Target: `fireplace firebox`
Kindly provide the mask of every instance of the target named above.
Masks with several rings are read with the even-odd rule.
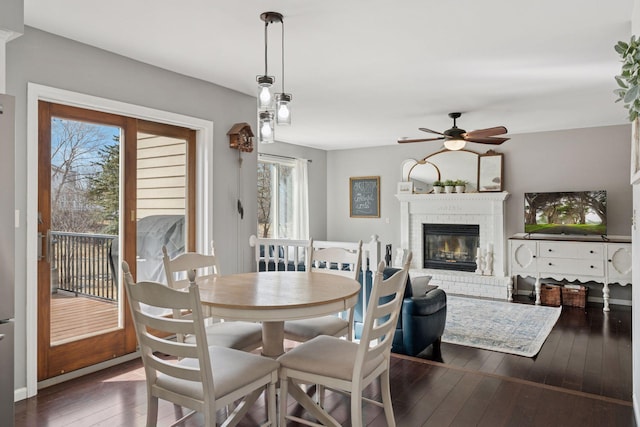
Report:
[[[476,250],[479,246],[479,225],[465,224],[423,224],[423,252],[424,256],[423,267],[426,268],[447,270],[468,271],[472,272],[476,270],[477,266],[475,260]]]

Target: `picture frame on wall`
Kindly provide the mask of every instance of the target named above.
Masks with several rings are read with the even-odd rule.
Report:
[[[350,217],[355,218],[380,218],[380,176],[367,176],[365,177],[350,177],[349,190]]]
[[[503,191],[503,154],[490,150],[487,153],[478,155],[478,192],[499,192]]]
[[[412,194],[413,192],[414,183],[411,181],[402,181],[404,182],[399,182],[397,188],[397,194]]]

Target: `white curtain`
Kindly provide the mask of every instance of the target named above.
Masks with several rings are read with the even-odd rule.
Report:
[[[295,222],[294,239],[309,239],[309,209],[308,186],[308,163],[307,159],[295,159],[295,172],[296,176],[294,181],[295,201]]]

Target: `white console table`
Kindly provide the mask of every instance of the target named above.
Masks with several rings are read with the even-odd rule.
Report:
[[[591,281],[603,283],[604,312],[609,311],[609,285],[614,282],[624,286],[632,282],[631,271],[632,264],[631,249],[631,238],[627,236],[609,236],[605,238],[598,237],[535,235],[517,234],[509,238],[509,273],[515,284],[518,276],[536,278],[535,285],[536,304],[540,304],[541,278],[587,282]]]

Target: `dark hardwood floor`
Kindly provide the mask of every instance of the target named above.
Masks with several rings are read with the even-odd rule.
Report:
[[[561,317],[537,356],[529,358],[443,343],[440,358],[429,349],[419,358],[396,355],[392,357],[391,383],[396,421],[399,427],[438,426],[635,426],[632,404],[631,307],[612,306],[611,313],[602,313],[602,305],[595,304],[584,309],[564,307]],[[143,369],[138,359],[106,370],[41,390],[38,396],[16,403],[15,426],[143,426],[146,414],[146,394]],[[325,405],[343,425],[350,425],[348,397],[330,393]],[[365,405],[367,427],[379,427],[386,425],[382,410],[372,405]],[[256,426],[264,415],[263,399],[242,422],[241,426]],[[174,419],[173,405],[161,401],[159,425],[169,425]],[[196,416],[187,422],[186,426],[202,426],[202,417]],[[376,396],[380,390],[373,386],[365,390],[366,395]],[[289,412],[300,411],[295,402],[289,400]]]

